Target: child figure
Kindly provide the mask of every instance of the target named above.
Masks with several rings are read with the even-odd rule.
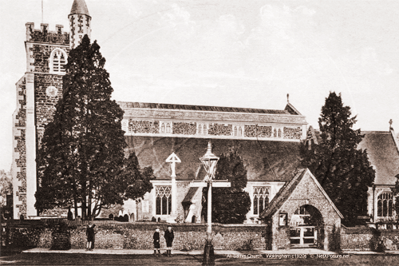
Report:
[[[153,236],[154,250],[154,255],[156,255],[160,254],[160,230],[161,229],[157,228],[156,229]],[[157,253],[156,251],[158,251],[158,254]]]

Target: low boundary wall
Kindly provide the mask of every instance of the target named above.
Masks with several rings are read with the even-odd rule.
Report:
[[[85,248],[86,240],[86,227],[89,222],[64,221],[60,223],[55,221],[25,221],[19,222],[9,223],[7,227],[8,233],[8,244],[16,246],[29,248],[34,247],[61,249],[81,249]],[[153,249],[153,234],[156,228],[160,228],[161,234],[161,249],[166,247],[163,231],[167,229],[167,223],[145,222],[128,223],[112,221],[95,221],[90,223],[96,224],[95,231],[95,248],[104,249]],[[213,241],[215,249],[238,250],[244,250],[265,249],[265,225],[246,225],[236,224],[229,225],[217,224],[213,224]],[[171,224],[175,234],[175,238],[173,244],[173,248],[177,250],[202,250],[205,244],[206,232],[206,224]]]
[[[384,229],[378,230],[374,228],[351,228],[341,227],[341,250],[370,250],[374,251],[395,250],[399,249],[399,229],[390,229],[386,230]]]

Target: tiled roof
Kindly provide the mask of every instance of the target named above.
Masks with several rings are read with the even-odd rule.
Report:
[[[365,136],[358,146],[358,148],[367,150],[368,156],[371,163],[375,168],[376,174],[374,184],[383,184],[394,185],[396,181],[395,175],[399,174],[399,151],[394,139],[394,135],[390,132],[386,131],[366,131],[362,132]]]
[[[82,14],[89,15],[89,12],[86,4],[84,0],[74,0],[71,10],[70,14]]]
[[[373,165],[376,172],[376,176],[373,184],[386,185],[394,185],[396,181],[395,177],[399,172],[399,151],[398,140],[395,140],[395,136],[393,131],[362,131],[361,133],[364,137],[358,146],[358,149],[367,150],[369,161]],[[320,142],[320,133],[318,130],[314,130],[314,135],[313,133],[312,139]]]
[[[192,200],[199,188],[200,187],[190,187],[185,197],[182,202],[183,203],[192,203]]]
[[[117,102],[123,108],[136,108],[159,109],[181,110],[202,111],[226,112],[254,113],[269,114],[290,114],[289,110],[281,110],[261,109],[249,108],[227,107],[210,106],[192,105],[171,104],[153,103],[131,102]]]
[[[268,207],[262,212],[260,216],[261,218],[270,217],[283,205],[295,189],[299,183],[302,179],[306,172],[306,169],[300,169],[291,181],[285,183],[284,185],[278,192],[270,203]]]
[[[151,166],[154,170],[157,180],[170,180],[171,171],[169,163],[165,162],[166,158],[173,152],[181,159],[181,163],[176,164],[176,180],[203,180],[205,173],[199,159],[205,154],[207,147],[208,139],[194,138],[161,137],[139,136],[125,136],[129,149],[134,150],[142,167]],[[249,140],[212,139],[213,149],[213,153],[218,156],[229,151],[229,148],[233,146],[238,147],[238,152],[243,160],[247,170],[248,181],[278,181],[285,182],[291,179],[295,171],[300,164],[299,157],[299,153],[300,143],[294,142],[265,141]]]
[[[285,108],[286,111],[293,115],[301,115],[301,114],[291,103],[287,103],[287,104]]]

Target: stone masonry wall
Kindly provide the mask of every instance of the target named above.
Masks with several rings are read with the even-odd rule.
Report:
[[[30,52],[30,57],[34,59],[30,64],[34,67],[34,71],[37,72],[45,73],[49,73],[50,69],[49,62],[50,64],[50,58],[51,52],[55,49],[59,48],[64,50],[68,55],[69,51],[66,47],[53,45],[34,44],[29,48]]]
[[[14,119],[14,157],[16,168],[16,173],[17,185],[14,189],[16,198],[22,203],[15,206],[18,208],[18,218],[22,215],[26,216],[26,145],[25,141],[26,125],[26,82],[24,77],[17,85],[17,96],[18,98],[17,111],[16,115]]]
[[[167,223],[126,223],[106,221],[107,222],[95,221],[95,248],[102,249],[153,249],[153,233],[158,226],[161,231],[161,249],[167,247],[163,236],[167,226]],[[265,226],[259,225],[226,225],[214,224],[213,229],[213,238],[215,249],[238,250],[243,250],[264,249],[265,243],[264,236]],[[173,244],[173,250],[203,250],[206,237],[206,224],[173,224],[172,227],[175,233],[175,238]],[[49,248],[54,246],[52,235],[53,229],[41,226],[37,227],[19,228],[13,229],[14,234],[13,241],[19,243],[29,235],[29,247]],[[70,243],[72,249],[81,249],[85,248],[86,240],[86,226],[80,224],[75,226],[73,221],[69,226]]]
[[[399,246],[399,229],[391,230],[378,230],[374,228],[354,228],[342,228],[341,233],[341,249],[345,251],[346,250],[370,250],[374,251],[378,250],[379,242],[383,242],[383,250],[398,250]]]
[[[195,136],[196,135],[209,135],[213,137],[253,138],[258,138],[265,139],[269,138],[291,140],[300,140],[302,135],[302,127],[295,127],[273,128],[272,126],[248,125],[241,126],[232,124],[208,123],[200,123],[201,127],[197,127],[197,122],[192,121],[190,122],[168,122],[157,120],[149,120],[141,119],[140,120],[129,118],[131,119],[126,120],[126,132],[129,134],[144,134],[189,135]],[[237,133],[237,128],[243,129],[243,132]],[[169,126],[169,128],[165,128],[165,124]],[[206,126],[204,130],[202,126]]]
[[[378,234],[376,230],[371,228],[341,228],[341,249],[345,251],[346,250],[376,250],[376,246],[378,242]]]
[[[290,221],[293,214],[300,206],[305,205],[311,205],[315,207],[319,210],[322,215],[324,224],[331,225],[335,225],[340,228],[340,218],[330,203],[325,197],[316,184],[311,178],[309,173],[305,173],[305,175],[297,187],[293,192],[288,200],[283,204],[282,209],[283,210],[288,213],[288,221]]]
[[[62,95],[62,77],[64,77],[60,75],[42,74],[35,74],[35,92],[36,110],[35,114],[36,116],[37,138],[37,142],[39,148],[40,147],[40,143],[44,132],[44,128],[51,120],[52,122],[56,104]],[[49,90],[53,89],[53,95]]]

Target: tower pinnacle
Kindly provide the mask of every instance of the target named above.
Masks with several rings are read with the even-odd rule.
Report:
[[[75,48],[80,44],[82,40],[84,35],[87,34],[90,39],[91,34],[91,30],[90,26],[91,18],[86,4],[84,0],[74,0],[69,16],[68,16],[70,23],[71,34],[70,39],[70,45],[71,49]]]
[[[70,15],[77,14],[86,15],[90,16],[89,13],[87,6],[84,0],[74,0],[70,14]]]

